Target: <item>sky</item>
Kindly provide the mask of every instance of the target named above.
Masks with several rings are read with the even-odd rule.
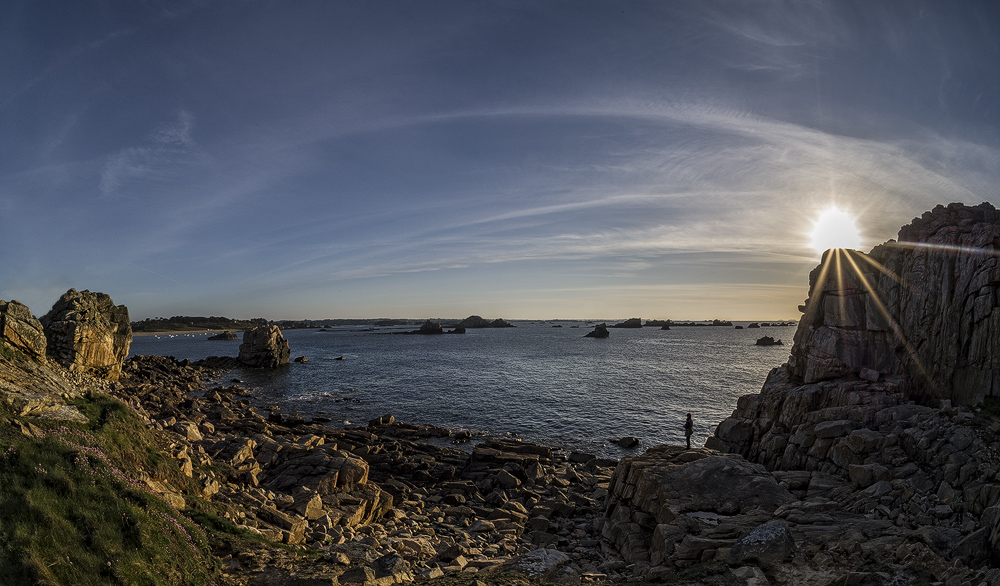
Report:
[[[862,251],[896,236],[899,227],[940,203],[1000,202],[1000,4],[988,1],[543,1],[87,1],[7,1],[0,6],[0,296],[25,302],[40,317],[69,288],[106,292],[134,318],[219,314],[235,318],[432,317],[719,319],[796,319],[820,254],[810,246],[813,225],[832,206],[855,217]]]

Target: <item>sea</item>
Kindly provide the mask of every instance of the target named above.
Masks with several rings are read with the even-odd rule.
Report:
[[[464,334],[400,335],[413,327],[355,327],[283,330],[294,357],[304,356],[308,361],[274,369],[235,369],[218,382],[227,386],[235,378],[250,390],[249,401],[262,408],[278,407],[283,413],[330,419],[329,425],[347,426],[364,425],[373,418],[388,414],[406,423],[429,424],[472,432],[474,438],[515,437],[566,450],[617,458],[663,443],[683,444],[685,413],[692,413],[695,427],[692,445],[702,445],[720,422],[731,414],[740,396],[758,393],[769,371],[787,361],[795,326],[775,326],[741,330],[731,326],[675,326],[670,328],[611,329],[608,339],[585,338],[594,322],[512,322],[516,328],[470,329]],[[136,335],[131,346],[131,355],[150,354],[195,360],[211,356],[237,356],[240,341],[211,341],[208,334]],[[785,345],[757,346],[754,341],[765,334],[784,341]],[[638,437],[639,448],[623,449],[615,441],[623,437]]]

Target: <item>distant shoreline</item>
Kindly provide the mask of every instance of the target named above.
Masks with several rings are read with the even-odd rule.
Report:
[[[207,329],[196,329],[194,330],[170,330],[150,332],[145,331],[137,332],[133,331],[133,337],[139,337],[169,335],[203,334],[205,333],[218,334],[228,330]],[[230,330],[228,331],[241,332],[242,330]]]

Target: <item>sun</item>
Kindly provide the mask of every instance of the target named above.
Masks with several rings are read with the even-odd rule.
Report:
[[[837,248],[856,249],[860,248],[861,238],[854,217],[848,213],[837,208],[830,208],[820,215],[814,227],[811,245],[816,251],[821,253],[829,249]]]

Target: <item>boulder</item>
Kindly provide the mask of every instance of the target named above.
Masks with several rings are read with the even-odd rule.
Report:
[[[289,345],[282,335],[279,327],[272,324],[253,328],[244,332],[243,341],[239,348],[238,360],[244,365],[255,368],[273,368],[289,364],[290,356]]]
[[[793,554],[795,550],[795,542],[791,533],[788,523],[784,521],[773,521],[758,526],[745,537],[741,539],[731,548],[728,558],[729,564],[739,564],[750,561],[773,565],[779,563]]]
[[[75,372],[82,372],[116,382],[121,375],[122,364],[128,355],[132,337],[128,309],[123,305],[116,306],[108,294],[70,289],[56,303],[48,313],[39,320],[43,326],[48,342],[48,353],[60,363]]]
[[[649,562],[655,565],[682,565],[733,545],[733,541],[698,535],[691,518],[709,519],[716,523],[723,518],[734,525],[732,532],[747,524],[760,525],[760,515],[768,516],[779,507],[794,501],[795,497],[760,466],[752,464],[741,457],[704,449],[688,450],[680,446],[654,446],[639,456],[622,458],[611,477],[605,518],[601,521],[601,536],[629,563]]]
[[[500,571],[515,574],[521,574],[531,578],[547,580],[553,577],[559,569],[568,564],[571,560],[570,556],[560,551],[553,549],[540,548],[504,562],[500,567]]]
[[[16,350],[20,351],[28,357],[37,360],[46,355],[47,342],[42,324],[32,315],[28,307],[15,300],[8,302],[0,300],[0,339]]]
[[[642,328],[642,323],[640,318],[631,318],[625,321],[615,324],[610,327],[617,328],[631,328],[635,329]]]
[[[627,449],[633,448],[639,446],[640,442],[639,438],[629,436],[631,437],[624,437],[619,439],[615,442],[619,447]]]

